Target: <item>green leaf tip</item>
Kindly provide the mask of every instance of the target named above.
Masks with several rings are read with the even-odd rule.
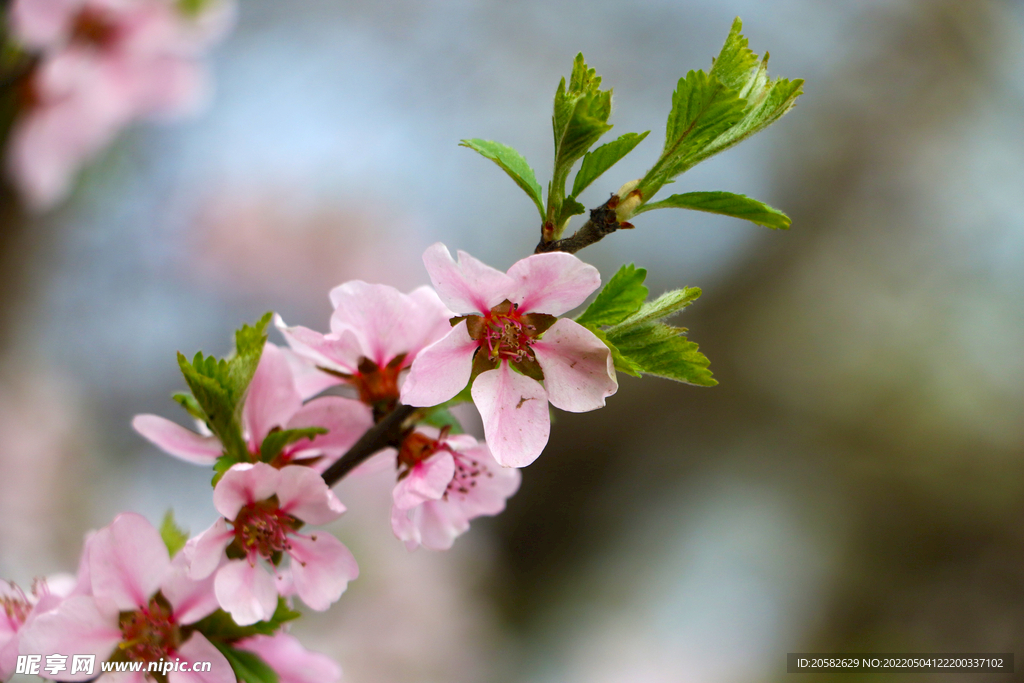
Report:
[[[191,413],[199,412],[214,435],[218,437],[225,449],[225,457],[237,463],[249,460],[248,448],[242,435],[240,416],[246,393],[262,354],[272,313],[268,312],[253,325],[243,325],[235,334],[235,350],[229,358],[220,359],[197,352],[191,361],[179,351],[178,363],[191,394],[191,400],[185,395],[176,396],[176,400]]]
[[[170,557],[174,557],[185,545],[189,538],[188,532],[180,528],[176,523],[174,517],[173,510],[169,509],[164,516],[159,529],[160,535],[168,551]]]
[[[247,650],[240,650],[217,640],[210,641],[224,655],[238,680],[243,683],[279,683],[279,676],[260,656]]]
[[[606,171],[628,154],[648,135],[650,130],[639,134],[635,133],[626,133],[615,140],[607,143],[586,154],[574,180],[571,197],[576,197]]]
[[[623,265],[619,270],[608,282],[595,299],[576,320],[579,324],[596,326],[613,325],[621,322],[640,309],[648,294],[648,289],[643,283],[648,272],[642,268],[636,268],[634,264]]]
[[[285,447],[304,439],[312,441],[315,437],[328,433],[327,429],[319,427],[308,427],[292,429],[275,429],[268,433],[260,446],[260,461],[270,464],[282,451]]]
[[[563,77],[555,93],[552,120],[554,143],[554,160],[552,178],[548,187],[548,197],[545,221],[551,225],[554,238],[560,237],[566,219],[575,213],[562,211],[566,200],[565,187],[571,169],[612,126],[607,122],[611,112],[612,90],[600,90],[601,78],[593,68],[589,68],[580,52],[574,60],[568,85]]]
[[[788,229],[791,224],[790,218],[784,213],[764,203],[746,196],[727,192],[716,191],[714,192],[695,192],[672,195],[663,200],[643,205],[635,213],[664,208],[681,208],[719,214],[747,220],[756,224],[773,229]]]
[[[508,174],[527,194],[532,200],[537,208],[542,220],[544,219],[544,209],[542,193],[542,189],[536,178],[533,170],[523,156],[513,148],[497,142],[479,139],[465,139],[460,141],[460,146],[466,147],[475,151],[494,162]]]
[[[640,182],[639,188],[645,202],[650,201],[660,188],[693,166],[757,133],[776,121],[793,107],[796,99],[802,92],[802,79],[769,79],[767,73],[768,54],[762,60],[748,48],[748,41],[742,33],[742,21],[737,17],[719,54],[714,60],[710,72],[692,71],[679,80],[672,98],[672,105],[666,127],[666,139],[663,153]]]

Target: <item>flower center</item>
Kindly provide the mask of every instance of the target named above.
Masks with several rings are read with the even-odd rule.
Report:
[[[402,354],[394,358],[385,367],[380,367],[376,363],[365,357],[361,359],[358,368],[358,373],[349,377],[348,381],[358,390],[360,400],[374,408],[375,412],[380,411],[384,414],[392,411],[400,396],[398,380],[406,355]]]
[[[419,432],[410,432],[403,440],[399,450],[397,458],[399,467],[404,466],[408,469],[399,475],[400,479],[407,475],[408,471],[417,464],[429,458],[439,450],[451,450],[440,444],[449,431],[446,426],[441,432],[437,439],[433,439]]]
[[[287,535],[296,529],[296,520],[279,509],[276,498],[272,498],[245,506],[240,510],[233,523],[236,545],[243,555],[254,561],[257,555],[273,561],[275,556],[291,547]]]
[[[19,587],[12,584],[10,586],[10,594],[0,595],[0,605],[2,605],[4,613],[8,619],[18,626],[24,623],[32,607],[27,598]]]
[[[154,662],[166,657],[177,650],[181,641],[180,630],[173,617],[171,607],[159,592],[150,601],[147,607],[131,612],[123,612],[120,617],[120,627],[123,639],[119,647],[127,658],[132,661]]]
[[[494,475],[486,465],[474,459],[458,453],[453,453],[455,462],[455,474],[448,486],[444,496],[445,501],[451,495],[459,494],[466,495],[477,486],[477,481],[479,477],[493,478]]]
[[[505,300],[482,316],[471,315],[452,319],[453,326],[465,318],[470,337],[480,343],[479,350],[474,357],[474,377],[481,372],[497,367],[502,362],[507,361],[522,373],[541,381],[543,374],[531,345],[558,320],[555,316],[539,313],[522,313],[517,305]]]
[[[117,25],[112,21],[106,12],[93,7],[85,7],[78,13],[73,22],[71,32],[72,40],[102,49],[109,46],[116,39],[118,31]]]

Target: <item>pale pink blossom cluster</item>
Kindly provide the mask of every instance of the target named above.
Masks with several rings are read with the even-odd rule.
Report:
[[[10,34],[35,61],[20,87],[19,111],[9,142],[7,165],[13,181],[33,206],[46,209],[65,196],[78,169],[111,142],[118,131],[136,119],[175,116],[194,111],[202,101],[208,86],[202,54],[231,27],[235,0],[206,0],[197,4],[198,12],[189,12],[176,0],[13,0],[8,17]]]
[[[211,673],[171,671],[165,675],[170,683],[235,681],[226,648],[248,650],[272,667],[285,683],[338,680],[341,669],[321,655],[307,652],[277,622],[279,610],[299,600],[313,610],[327,610],[360,574],[356,559],[343,543],[322,527],[338,520],[346,509],[331,489],[337,464],[351,469],[359,463],[342,462],[366,435],[402,415],[391,435],[361,456],[393,471],[391,526],[408,549],[448,550],[475,518],[499,514],[521,483],[519,467],[533,462],[547,443],[550,425],[548,404],[574,412],[597,409],[617,387],[610,351],[591,331],[561,315],[580,305],[601,284],[597,270],[567,253],[531,255],[502,273],[461,252],[456,262],[442,244],[429,247],[424,258],[433,285],[405,294],[387,286],[355,281],[338,286],[329,294],[334,307],[328,334],[275,321],[290,349],[266,343],[238,408],[234,447],[213,435],[204,416],[193,431],[156,415],[137,415],[132,424],[139,433],[174,457],[216,469],[212,503],[221,517],[171,556],[168,542],[142,517],[127,512],[87,538],[77,578],[59,593],[40,584],[30,597],[8,585],[1,585],[0,674],[8,675],[16,654],[94,655],[101,662],[112,659],[150,662],[168,658],[214,662]],[[475,404],[483,417],[484,441],[460,432],[447,407],[466,400]],[[235,630],[226,637],[217,620],[229,619]],[[85,674],[60,674],[57,680],[85,680]]]

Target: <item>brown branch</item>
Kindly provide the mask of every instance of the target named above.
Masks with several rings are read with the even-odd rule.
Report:
[[[355,468],[374,454],[387,447],[397,447],[401,437],[405,420],[417,410],[415,407],[402,404],[398,404],[395,408],[373,427],[366,432],[341,458],[330,466],[322,475],[328,486],[332,487]]]
[[[589,220],[570,237],[556,240],[546,240],[543,232],[541,242],[536,246],[535,254],[558,251],[573,253],[599,241],[608,235],[620,229],[633,228],[631,224],[619,221],[615,209],[619,202],[619,197],[613,194],[609,200],[599,207],[591,210]]]

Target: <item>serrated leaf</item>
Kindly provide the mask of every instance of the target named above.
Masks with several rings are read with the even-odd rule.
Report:
[[[546,220],[552,224],[555,239],[561,234],[565,224],[559,217],[569,218],[573,213],[563,214],[562,208],[565,201],[565,185],[572,167],[612,126],[607,123],[611,110],[611,90],[600,90],[601,79],[594,70],[586,65],[582,54],[577,54],[568,86],[563,77],[556,91],[553,110],[554,164],[551,182],[549,183]]]
[[[663,208],[682,208],[730,216],[746,220],[773,229],[789,229],[791,222],[789,217],[784,213],[762,202],[744,195],[718,191],[711,192],[695,192],[672,195],[663,200],[643,205],[636,213]]]
[[[662,323],[647,323],[640,326],[628,327],[621,331],[614,328],[606,332],[610,340],[624,356],[644,373],[699,386],[713,386],[717,384],[708,368],[710,362],[698,349],[698,345],[685,337],[685,329],[673,327]]]
[[[619,270],[608,282],[590,305],[575,321],[585,326],[615,325],[638,311],[646,300],[649,289],[643,284],[647,271],[642,268],[636,268],[634,264],[622,265]]]
[[[185,545],[189,538],[188,532],[182,529],[175,523],[173,511],[169,509],[166,513],[162,521],[159,531],[162,539],[168,550],[169,556],[173,558]]]
[[[497,142],[479,139],[467,139],[460,141],[460,145],[476,151],[483,156],[493,161],[507,173],[528,195],[536,206],[543,221],[545,215],[542,194],[542,189],[536,178],[533,170],[523,156],[513,148]]]
[[[574,179],[571,196],[576,197],[599,177],[631,151],[648,135],[650,130],[639,134],[635,133],[626,133],[615,140],[602,145],[584,156],[582,164]]]
[[[267,337],[266,330],[272,314],[267,312],[254,326],[244,325],[235,334],[236,345],[233,355],[227,360],[219,360],[212,356],[205,356],[199,351],[190,362],[183,354],[178,353],[178,363],[192,396],[204,415],[206,423],[224,446],[225,454],[235,462],[248,461],[248,449],[242,434],[240,418],[242,405],[248,388],[259,362]]]
[[[279,676],[262,658],[250,651],[237,649],[216,640],[212,640],[214,645],[227,659],[239,681],[246,683],[279,683]]]
[[[728,88],[716,77],[701,71],[690,71],[686,76],[680,79],[672,98],[672,106],[666,126],[666,141],[662,155],[641,181],[638,188],[644,198],[649,199],[666,183],[692,166],[708,144],[734,125],[742,118],[746,103],[735,90]]]
[[[672,290],[663,294],[656,299],[645,303],[634,313],[611,328],[608,333],[613,340],[619,335],[627,332],[632,329],[662,320],[677,313],[694,302],[701,294],[701,289],[697,287],[688,287],[676,290]]]
[[[739,91],[746,83],[751,71],[758,63],[758,55],[748,48],[748,40],[741,34],[742,22],[738,16],[734,21],[719,56],[714,59],[711,74],[715,76],[729,88]]]
[[[280,454],[283,448],[304,439],[312,440],[317,436],[329,433],[326,428],[316,427],[308,427],[293,429],[276,429],[269,432],[263,441],[260,448],[260,457],[261,461],[269,463]]]
[[[430,411],[419,423],[436,427],[440,429],[447,427],[452,434],[461,434],[465,432],[462,426],[458,419],[448,410],[443,408]]]
[[[802,80],[777,79],[770,82],[767,75],[768,54],[758,63],[756,54],[747,47],[747,39],[741,34],[742,22],[737,18],[709,74],[690,72],[679,84],[673,96],[673,105],[666,128],[666,145],[662,155],[644,177],[638,187],[645,202],[650,201],[660,188],[691,167],[753,135],[777,120],[790,109],[801,92]]]

